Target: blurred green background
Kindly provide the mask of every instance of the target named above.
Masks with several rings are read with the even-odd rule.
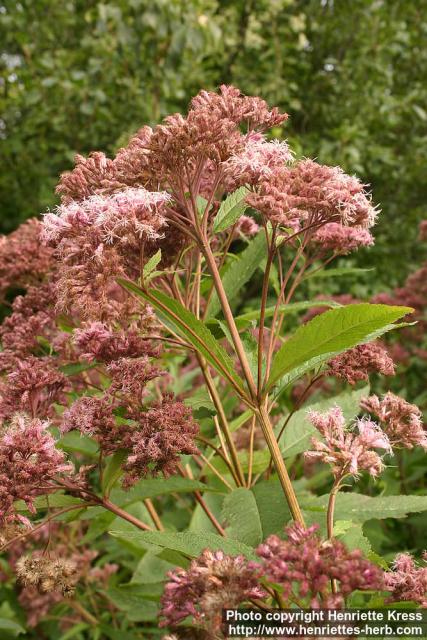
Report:
[[[400,283],[421,256],[416,240],[418,221],[427,217],[426,195],[427,125],[427,4],[425,0],[116,0],[111,2],[94,0],[0,0],[1,41],[0,132],[1,156],[0,195],[0,225],[2,233],[12,230],[25,218],[36,215],[55,204],[54,188],[60,172],[71,167],[74,154],[100,150],[111,153],[144,123],[154,124],[167,113],[184,110],[191,96],[203,88],[214,88],[223,82],[238,85],[245,93],[258,94],[291,114],[285,129],[274,133],[287,138],[298,154],[314,157],[326,164],[339,164],[371,184],[375,199],[382,208],[375,251],[359,254],[353,261],[376,267],[375,286],[382,287]]]

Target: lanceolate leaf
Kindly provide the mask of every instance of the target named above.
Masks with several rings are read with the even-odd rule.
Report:
[[[290,314],[294,314],[306,309],[327,307],[332,308],[344,306],[337,302],[332,300],[317,300],[315,301],[305,301],[286,304],[288,305],[280,305],[279,310],[280,313]],[[259,321],[260,313],[259,309],[257,309],[240,315],[235,318],[236,325],[239,329],[243,329],[253,321]],[[275,309],[274,305],[266,308],[265,313],[266,318],[273,316]]]
[[[14,621],[6,618],[0,618],[0,631],[4,631],[7,636],[5,637],[10,637],[10,635],[17,636],[22,634],[26,634],[26,631],[21,625]]]
[[[59,368],[66,376],[73,376],[98,366],[98,362],[80,362],[76,363],[71,363]]]
[[[223,504],[222,513],[222,518],[227,527],[226,532],[229,537],[240,541],[251,546],[255,546],[261,543],[263,536],[262,526],[259,512],[256,500],[251,490],[241,487],[235,490],[226,496]]]
[[[304,280],[311,278],[330,278],[334,277],[347,276],[356,276],[364,274],[375,270],[370,268],[344,267],[339,268],[325,269],[321,269],[313,271],[312,273],[308,272],[305,277]]]
[[[238,189],[227,197],[222,203],[214,221],[213,230],[216,232],[221,232],[232,226],[243,213],[248,206],[245,201],[246,196],[250,190],[244,186]]]
[[[162,323],[187,341],[221,374],[234,383],[235,387],[243,391],[242,381],[235,371],[234,363],[203,322],[197,319],[195,315],[176,300],[159,291],[146,292],[130,281],[119,279],[119,284],[132,293],[145,300],[155,308]]]
[[[230,555],[237,555],[241,554],[251,559],[256,559],[253,549],[249,546],[236,540],[228,539],[216,534],[209,533],[178,532],[136,531],[129,532],[119,531],[111,531],[110,534],[124,540],[131,541],[135,544],[139,543],[144,547],[147,545],[157,545],[164,548],[174,550],[184,554],[190,557],[197,557],[204,550],[208,548],[213,551],[221,550]]]
[[[231,264],[223,276],[222,281],[229,302],[231,302],[242,289],[242,288],[250,279],[267,253],[265,233],[259,233],[249,244],[245,250],[240,254],[238,259]],[[218,314],[221,308],[219,300],[215,292],[208,307],[207,318],[212,318]]]
[[[198,481],[178,476],[173,476],[169,478],[149,478],[141,480],[129,490],[114,488],[111,494],[112,501],[120,506],[122,506],[148,498],[151,498],[162,495],[169,495],[172,493],[190,493],[194,491],[204,492],[205,491],[217,491],[216,489]]]
[[[363,523],[371,519],[402,518],[411,513],[415,513],[427,511],[427,496],[407,495],[380,496],[374,497],[353,493],[338,493],[336,501],[335,516],[336,520],[346,520],[354,522]],[[313,517],[309,519],[317,521],[323,517],[322,512],[326,513],[329,498],[329,494],[315,498],[311,498],[307,500],[303,500],[303,509],[307,514],[313,510],[314,513]]]
[[[373,334],[377,336],[393,327],[393,322],[413,311],[411,308],[385,305],[362,303],[332,309],[314,318],[306,324],[299,327],[291,337],[284,343],[275,356],[267,386],[267,390],[271,389],[282,377],[288,375],[295,370],[301,375],[312,368],[321,364],[336,355],[364,342]]]
[[[122,474],[122,465],[125,460],[127,456],[127,451],[123,449],[120,449],[114,453],[108,460],[104,470],[102,482],[102,488],[105,494],[108,495],[115,483],[120,477]]]
[[[152,273],[156,268],[160,262],[162,257],[161,251],[160,249],[148,260],[143,269],[143,275],[144,279],[147,279]]]

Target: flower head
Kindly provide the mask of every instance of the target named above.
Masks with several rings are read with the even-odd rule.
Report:
[[[12,313],[6,317],[0,327],[0,334],[3,350],[0,354],[0,370],[15,369],[17,359],[24,359],[33,354],[41,348],[37,338],[42,337],[48,339],[58,336],[58,331],[55,321],[54,305],[55,301],[54,288],[51,281],[38,285],[31,285],[24,295],[17,296],[12,303]]]
[[[118,392],[127,396],[132,396],[132,402],[141,401],[144,395],[146,385],[150,381],[164,374],[158,367],[152,364],[147,356],[137,358],[120,358],[112,362],[108,365],[107,370],[112,379],[112,383],[109,389],[110,393]]]
[[[311,160],[307,159],[300,161],[291,167],[274,171],[272,175],[259,181],[256,191],[250,194],[247,199],[250,205],[261,212],[268,219],[286,226],[305,225],[318,227],[333,222],[366,229],[374,225],[377,214],[363,185],[357,178],[347,175],[338,167],[330,167],[318,164]]]
[[[137,422],[137,427],[128,436],[124,443],[124,448],[130,448],[130,453],[123,467],[126,473],[124,480],[125,486],[131,486],[141,478],[150,474],[155,475],[161,472],[167,476],[175,472],[181,454],[195,454],[198,450],[194,442],[195,437],[199,431],[199,427],[192,417],[191,410],[182,403],[174,400],[171,397],[167,397],[146,411],[142,411],[137,415],[132,416]]]
[[[250,237],[254,236],[258,233],[260,228],[259,226],[251,216],[242,215],[237,222],[234,231],[234,236],[236,239],[242,236],[246,237]]]
[[[59,474],[72,470],[72,466],[66,463],[64,454],[55,447],[55,442],[48,429],[49,423],[17,414],[12,420],[9,426],[2,431],[0,438],[0,520],[9,514],[15,500],[24,500],[30,510],[34,511],[33,498],[46,493],[45,485],[48,480]]]
[[[74,331],[74,342],[76,346],[81,353],[81,358],[91,361],[106,362],[108,363],[121,358],[136,358],[147,355],[154,356],[159,355],[159,348],[152,346],[151,342],[143,337],[137,327],[133,325],[125,329],[115,330],[110,326],[105,323],[97,321],[85,323],[83,327]],[[153,321],[148,311],[144,320],[145,325]]]
[[[345,255],[361,247],[366,247],[371,246],[375,243],[372,234],[366,229],[362,227],[350,227],[337,222],[331,222],[318,229],[313,235],[311,242],[315,244],[317,248],[321,253],[332,252],[337,255]]]
[[[394,364],[384,347],[377,343],[370,343],[357,346],[335,357],[328,362],[328,373],[338,378],[346,380],[349,384],[353,385],[360,380],[369,380],[369,373],[380,373],[384,375],[394,375],[395,371]]]
[[[374,477],[378,475],[384,468],[381,456],[374,449],[382,449],[387,452],[391,452],[390,444],[387,437],[377,424],[365,419],[356,421],[355,428],[351,430],[346,428],[346,421],[341,409],[337,405],[324,414],[313,411],[309,413],[309,420],[322,436],[324,440],[320,441],[313,437],[311,441],[313,449],[305,453],[305,457],[312,460],[318,460],[331,465],[335,478],[341,478],[348,474],[355,476],[364,470]]]
[[[268,142],[262,134],[252,132],[247,135],[244,140],[242,149],[237,153],[229,158],[224,164],[224,169],[227,182],[230,182],[230,187],[235,188],[240,185],[249,184],[256,185],[263,178],[271,176],[275,170],[283,168],[287,164],[294,158],[286,142],[275,140]]]
[[[246,96],[242,94],[238,88],[231,86],[221,85],[218,92],[211,92],[203,90],[191,100],[191,110],[209,113],[214,118],[223,119],[227,119],[236,124],[246,123],[251,130],[258,130],[263,131],[282,124],[289,116],[284,113],[280,113],[277,107],[270,109],[265,101],[258,97]]]
[[[42,227],[41,222],[34,217],[23,224],[16,230],[7,236],[0,236],[0,292],[2,296],[10,286],[26,288],[31,285],[38,284],[41,280],[51,269],[54,263],[51,249],[42,245],[40,238],[40,234]]]
[[[94,152],[87,158],[77,154],[75,157],[75,167],[72,171],[63,173],[55,192],[60,194],[63,202],[68,203],[74,200],[82,200],[98,192],[101,192],[110,185],[112,174],[112,161],[107,158],[103,152]]]
[[[427,450],[427,433],[423,427],[422,414],[418,407],[409,403],[402,398],[390,392],[384,395],[382,399],[375,395],[362,399],[361,404],[362,408],[375,416],[380,422],[392,445],[411,449],[415,446],[420,446]]]
[[[391,600],[395,602],[406,601],[413,601],[418,603],[423,607],[427,607],[427,554],[425,551],[424,556],[424,566],[417,566],[411,555],[404,553],[398,555],[394,561],[393,570],[384,573],[385,588],[392,593]]]
[[[33,586],[41,593],[59,592],[63,596],[71,597],[74,593],[78,577],[77,567],[75,563],[69,560],[58,557],[52,557],[39,555],[21,556],[16,565],[17,578],[26,586]]]
[[[285,600],[296,598],[300,602],[303,598],[309,607],[340,607],[344,605],[344,598],[356,590],[377,589],[382,586],[382,573],[380,569],[364,558],[359,550],[349,551],[342,542],[335,539],[323,542],[317,532],[318,526],[314,525],[306,529],[297,523],[285,529],[287,538],[284,540],[275,535],[271,535],[257,549],[257,554],[262,560],[261,569],[268,579],[282,587]],[[338,583],[338,591],[334,598],[331,598],[330,586],[332,579]]]
[[[142,187],[136,188],[127,188],[105,195],[91,195],[80,201],[71,201],[58,207],[56,213],[47,213],[44,218],[42,237],[46,243],[55,247],[58,261],[58,274],[56,283],[57,307],[62,310],[70,308],[71,303],[85,318],[98,319],[123,317],[130,296],[121,291],[116,283],[118,277],[134,278],[139,274],[141,257],[145,244],[147,256],[152,250],[154,245],[161,240],[166,222],[163,211],[170,198],[166,192],[152,192]]]
[[[123,435],[128,433],[128,429],[127,425],[121,425],[117,424],[113,411],[113,407],[105,397],[81,397],[72,404],[71,407],[65,410],[62,417],[61,429],[61,433],[66,433],[72,430],[78,430],[81,434],[92,436],[99,444],[101,449],[105,455],[109,455],[121,447]]]
[[[162,607],[161,614],[164,619],[162,626],[169,624],[175,625],[188,616],[192,616],[195,623],[202,625],[210,631],[219,630],[222,622],[222,608],[227,607],[234,607],[253,598],[261,598],[266,595],[259,583],[259,571],[254,563],[250,563],[242,556],[233,557],[225,554],[221,551],[212,552],[206,549],[199,557],[192,561],[188,569],[172,571],[168,574],[169,580],[166,585],[162,599]]]
[[[62,238],[73,236],[83,231],[85,227],[94,227],[99,230],[101,238],[107,242],[127,242],[130,235],[139,238],[153,239],[159,237],[159,230],[166,223],[161,213],[162,207],[170,200],[170,196],[164,192],[151,192],[143,188],[128,188],[105,196],[99,195],[91,195],[80,202],[74,201],[59,206],[56,214],[51,213],[45,214],[43,232],[42,236],[46,242],[57,244]]]
[[[16,359],[14,368],[8,375],[0,387],[0,418],[6,419],[18,411],[25,412],[35,417],[46,417],[52,404],[59,400],[67,383],[66,377],[53,365],[53,361],[49,358],[38,358],[30,356],[25,359]]]

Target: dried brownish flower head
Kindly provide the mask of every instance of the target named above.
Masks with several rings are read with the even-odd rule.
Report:
[[[69,560],[56,557],[52,557],[33,554],[28,556],[22,556],[18,561],[16,565],[16,571],[19,581],[25,586],[33,586],[41,593],[58,592],[64,596],[68,597],[73,596],[78,578],[77,564]]]

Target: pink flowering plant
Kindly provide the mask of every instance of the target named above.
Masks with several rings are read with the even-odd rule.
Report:
[[[31,220],[0,242],[0,284],[3,298],[11,307],[1,327],[0,438],[0,564],[5,616],[15,631],[25,627],[30,637],[60,637],[74,628],[76,638],[168,638],[223,638],[222,608],[248,606],[266,610],[283,607],[385,606],[397,602],[426,606],[426,569],[400,548],[382,558],[364,531],[365,522],[427,511],[426,495],[382,494],[381,479],[404,449],[414,456],[427,447],[421,409],[383,386],[396,373],[392,353],[379,338],[400,327],[409,330],[415,305],[409,296],[366,302],[352,299],[349,291],[341,297],[306,300],[308,283],[337,258],[374,244],[372,231],[378,212],[365,185],[340,169],[295,156],[286,142],[272,139],[271,131],[284,126],[287,116],[257,97],[245,97],[235,87],[223,86],[215,93],[202,91],[193,99],[186,115],[171,115],[153,129],[145,125],[112,160],[99,151],[76,159],[75,169],[62,175],[57,190],[62,202],[41,221]],[[371,374],[378,393],[369,392]]]

